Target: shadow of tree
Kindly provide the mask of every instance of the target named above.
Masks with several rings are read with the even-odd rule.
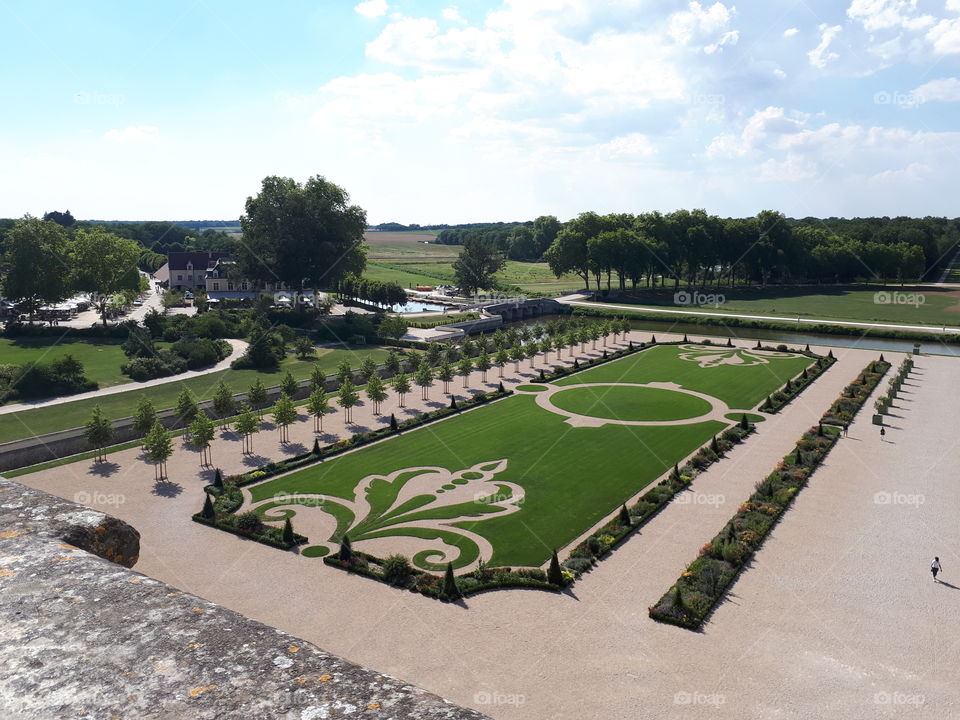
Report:
[[[242,461],[244,465],[254,467],[258,467],[268,462],[267,458],[257,454],[251,454],[244,457]]]
[[[292,455],[301,454],[307,452],[307,449],[305,445],[301,443],[288,443],[281,446],[281,453]]]
[[[105,462],[97,462],[93,464],[87,474],[96,475],[102,477],[109,477],[119,471],[120,465],[111,461]]]
[[[179,496],[183,491],[183,487],[179,484],[166,479],[155,481],[155,482],[152,494],[160,497],[173,498]]]

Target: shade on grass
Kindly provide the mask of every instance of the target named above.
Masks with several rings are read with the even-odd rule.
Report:
[[[348,350],[323,348],[318,350],[316,358],[302,361],[291,355],[285,359],[278,370],[271,372],[251,370],[225,370],[151,387],[143,387],[133,382],[130,391],[84,400],[62,402],[46,407],[0,415],[0,443],[81,426],[85,423],[96,405],[100,405],[107,417],[113,419],[132,416],[142,392],[147,396],[158,410],[173,407],[178,396],[185,387],[199,400],[210,399],[221,379],[235,393],[246,392],[258,376],[267,387],[278,385],[285,372],[289,370],[296,380],[309,378],[314,364],[319,363],[328,373],[333,373],[339,363],[345,359],[356,367],[368,355],[380,363],[386,358],[386,351],[379,348],[367,348]]]
[[[21,365],[38,362],[48,364],[69,354],[83,364],[86,376],[103,387],[130,382],[130,378],[122,374],[120,368],[128,360],[121,348],[122,340],[105,339],[101,340],[43,337],[26,337],[13,339],[0,339],[0,365]]]

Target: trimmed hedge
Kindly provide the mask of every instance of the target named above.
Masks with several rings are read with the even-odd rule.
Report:
[[[206,525],[280,549],[288,550],[298,545],[308,542],[308,537],[294,533],[294,539],[292,543],[285,542],[283,538],[283,529],[260,523],[252,529],[241,528],[240,519],[235,513],[243,504],[243,497],[238,485],[233,481],[238,475],[226,479],[223,490],[219,490],[210,485],[205,488],[208,494],[215,496],[213,518],[204,517],[202,512],[194,514],[191,518],[196,522]]]
[[[431,329],[439,326],[481,319],[480,314],[476,312],[459,312],[433,318],[420,318],[416,320],[405,321],[408,327],[423,329]]]
[[[699,557],[688,566],[677,581],[648,611],[650,618],[689,629],[698,629],[712,610],[722,599],[809,479],[840,437],[840,429],[821,424],[806,431],[794,448],[777,466],[773,472],[755,486],[755,491],[717,535],[700,550]],[[856,388],[852,397],[840,397],[854,403],[853,414],[859,409],[890,367],[884,360],[869,364],[848,389]]]

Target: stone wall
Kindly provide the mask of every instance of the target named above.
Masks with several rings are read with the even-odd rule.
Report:
[[[343,660],[297,638],[129,569],[139,551],[139,533],[124,522],[0,477],[0,717],[28,720],[90,719],[217,720],[315,720],[320,718],[367,717],[402,720],[482,720],[487,716],[454,705],[423,690]]]

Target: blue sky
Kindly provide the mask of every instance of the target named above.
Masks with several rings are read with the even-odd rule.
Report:
[[[960,157],[960,0],[838,0],[715,2],[662,0],[350,1],[82,3],[0,0],[0,25],[7,29],[0,51],[0,217],[68,208],[81,218],[154,219],[237,218],[265,175],[324,176],[346,188],[373,222],[455,222],[525,219],[548,213],[566,219],[586,210],[629,212],[698,207],[723,215],[749,215],[768,207],[793,215],[960,215],[954,196]]]

